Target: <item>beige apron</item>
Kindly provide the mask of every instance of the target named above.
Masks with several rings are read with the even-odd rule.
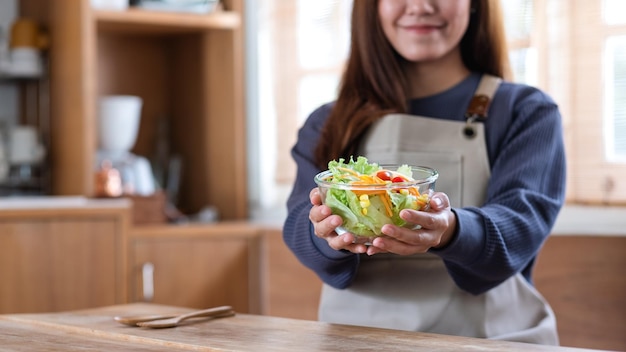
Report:
[[[400,256],[391,254],[361,255],[361,261],[356,278],[349,288],[340,290],[324,284],[319,311],[319,319],[326,322],[407,330],[545,344],[558,344],[555,317],[550,307],[540,294],[519,273],[485,294],[473,295],[458,288],[448,274],[442,259],[431,253],[411,256]],[[388,115],[376,123],[365,138],[361,153],[379,164],[414,164],[433,167],[439,171],[440,175],[435,188],[449,195],[452,207],[479,206],[483,203],[490,171],[482,123],[475,123],[476,111],[470,105],[467,123],[399,114]],[[479,104],[485,115],[489,102],[500,82],[496,77],[484,76],[472,102],[487,98],[483,105]]]

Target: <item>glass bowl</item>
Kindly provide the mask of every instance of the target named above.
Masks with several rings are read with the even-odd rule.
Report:
[[[335,231],[340,235],[349,232],[356,236],[355,243],[361,243],[369,245],[374,238],[382,235],[381,230],[382,226],[388,223],[410,228],[420,228],[412,224],[409,224],[399,217],[399,212],[404,209],[427,210],[429,205],[430,198],[435,189],[435,183],[438,177],[438,172],[432,168],[421,166],[409,166],[412,172],[411,179],[397,173],[399,165],[381,165],[379,170],[368,176],[354,174],[354,179],[346,178],[334,179],[331,171],[327,170],[316,175],[314,179],[319,189],[323,203],[331,208],[333,214],[340,215],[344,222]],[[371,178],[371,183],[367,181]]]

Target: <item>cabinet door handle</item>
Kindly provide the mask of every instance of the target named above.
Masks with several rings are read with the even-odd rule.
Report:
[[[154,297],[154,266],[151,262],[147,262],[142,265],[142,271],[143,293],[143,301],[147,302],[151,302]]]

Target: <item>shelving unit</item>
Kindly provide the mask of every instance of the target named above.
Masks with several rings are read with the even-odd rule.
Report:
[[[35,76],[22,75],[6,73],[0,73],[0,84],[12,84],[18,89],[18,115],[16,121],[18,125],[32,126],[37,129],[39,141],[47,152],[50,140],[49,91],[49,81],[46,74]],[[0,196],[45,195],[51,192],[50,168],[49,155],[44,155],[43,161],[32,165],[9,165],[9,175],[5,178],[0,180]],[[4,144],[4,155],[0,156],[8,159],[8,145],[10,125],[0,125],[0,133],[3,134],[0,139]]]
[[[157,149],[165,147],[183,160],[181,187],[177,204],[183,212],[193,213],[208,205],[215,206],[222,220],[239,220],[247,218],[246,148],[244,104],[243,17],[243,0],[223,1],[225,11],[205,15],[155,12],[137,9],[119,12],[93,10],[88,0],[57,0],[53,2],[42,0],[22,0],[20,4],[22,14],[36,19],[47,26],[51,37],[50,64],[52,193],[56,195],[75,195],[92,196],[94,191],[93,176],[97,144],[96,117],[98,97],[109,94],[129,94],[141,96],[144,101],[138,140],[133,152],[153,159]]]
[[[301,298],[315,292],[302,289],[294,293],[291,286],[294,277],[312,284],[311,272],[286,274],[285,268],[297,268],[297,261],[282,244],[279,232],[274,233],[271,242],[264,242],[261,228],[256,224],[247,222],[246,135],[244,96],[244,0],[224,1],[226,11],[207,15],[163,13],[132,9],[124,12],[92,11],[88,0],[20,0],[20,12],[47,26],[51,39],[49,60],[52,193],[58,195],[90,197],[93,193],[93,173],[97,143],[96,104],[99,96],[107,94],[132,94],[142,96],[144,103],[138,140],[133,153],[151,157],[158,144],[160,126],[167,125],[168,136],[160,140],[182,157],[185,163],[179,207],[191,213],[208,204],[216,207],[222,221],[214,224],[160,225],[132,226],[132,208],[125,204],[113,221],[106,222],[111,210],[97,208],[89,210],[88,219],[72,222],[65,220],[69,215],[55,206],[44,210],[52,225],[42,224],[38,210],[17,214],[13,211],[0,212],[8,226],[2,233],[9,239],[4,252],[17,263],[35,258],[39,263],[57,259],[63,267],[49,266],[37,276],[48,279],[29,286],[10,269],[5,274],[20,292],[50,293],[50,278],[68,283],[68,289],[45,297],[2,296],[7,306],[32,311],[49,311],[145,300],[143,266],[153,264],[153,302],[193,307],[231,304],[241,313],[293,314],[293,307],[300,307]],[[79,260],[66,262],[66,258],[55,253],[83,253]],[[41,248],[41,238],[49,238],[53,245]],[[86,210],[79,206],[71,212],[80,215]],[[33,263],[16,267],[40,269]],[[21,232],[14,232],[12,223],[19,223]],[[35,253],[24,258],[14,253]],[[266,272],[270,268],[277,273],[271,275]],[[263,282],[270,277],[271,287]],[[15,238],[27,238],[28,242],[19,241]],[[99,204],[103,200],[88,200]]]
[[[179,32],[188,32],[223,29],[224,30],[237,30],[241,25],[241,16],[233,11],[213,13],[204,15],[148,11],[146,10],[130,8],[129,10],[121,13],[118,11],[104,11],[100,10],[93,12],[99,27],[103,30],[112,31],[118,31],[126,33],[134,31],[139,32],[168,33]]]

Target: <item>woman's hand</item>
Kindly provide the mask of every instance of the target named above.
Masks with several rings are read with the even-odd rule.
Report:
[[[313,225],[315,234],[317,237],[325,239],[328,243],[330,247],[336,250],[347,250],[354,253],[365,253],[368,248],[362,244],[354,244],[355,236],[350,233],[346,233],[340,236],[334,230],[343,223],[340,216],[332,214],[331,210],[328,206],[322,205],[321,197],[318,188],[313,188],[310,193],[310,201],[313,206],[309,214],[309,218]]]
[[[372,241],[372,245],[366,249],[368,255],[385,252],[395,253],[401,255],[408,255],[425,252],[432,248],[438,248],[447,245],[451,240],[455,233],[456,227],[456,216],[451,210],[448,197],[445,193],[437,192],[431,197],[430,204],[430,209],[427,211],[418,211],[407,209],[400,211],[400,217],[409,223],[420,225],[421,229],[413,230],[389,224],[383,226],[382,231],[386,236],[376,238]]]

